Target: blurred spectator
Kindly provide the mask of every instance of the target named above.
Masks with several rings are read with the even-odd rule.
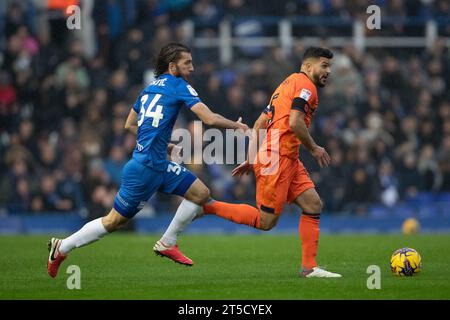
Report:
[[[25,159],[21,159],[19,158],[10,163],[10,170],[4,175],[0,181],[0,203],[5,203],[13,211],[24,211],[28,210],[31,202],[31,191],[36,187],[32,171],[30,170],[30,166]]]
[[[119,186],[121,181],[123,165],[124,166],[128,160],[128,158],[123,147],[119,146],[120,145],[116,145],[111,148],[109,157],[104,163],[104,168],[111,178],[112,182]]]
[[[89,80],[89,76],[86,70],[83,65],[82,58],[73,54],[72,56],[68,57],[65,61],[58,66],[56,70],[56,85],[59,87],[66,87],[67,85],[71,85],[75,87],[75,88],[84,89],[88,87],[90,83]]]
[[[358,215],[363,215],[367,214],[368,206],[371,202],[372,203],[377,200],[377,196],[379,193],[371,178],[363,168],[359,168],[354,170],[346,187],[346,190],[344,198],[345,205],[343,210],[350,212],[354,212]]]
[[[113,205],[114,199],[115,194],[112,194],[111,189],[104,185],[100,185],[95,187],[90,197],[90,205],[88,209],[89,211],[89,219],[95,219],[104,216]]]
[[[259,90],[266,91],[270,92],[271,88],[269,80],[267,76],[268,72],[267,67],[263,60],[258,59],[251,62],[249,73],[246,75],[247,81],[247,87],[252,91]]]
[[[413,152],[418,147],[417,124],[417,119],[413,116],[409,116],[401,120],[401,126],[396,134],[396,148],[395,155],[397,159],[401,159],[407,154]]]
[[[118,69],[112,73],[109,84],[108,97],[110,103],[115,103],[127,99],[128,83],[128,78],[127,74],[124,69]]]
[[[215,22],[219,20],[222,13],[220,8],[218,4],[213,1],[209,0],[198,0],[200,1],[196,1],[193,7],[193,11],[194,15],[193,16],[198,19],[198,21],[206,24],[210,23],[210,24]]]
[[[133,28],[128,32],[127,36],[126,41],[120,43],[117,47],[114,57],[115,58],[114,67],[121,67],[127,70],[128,75],[130,84],[141,84],[143,80],[143,74],[145,70],[146,64],[150,57],[147,57],[144,53],[144,36],[142,31],[137,28]]]
[[[172,21],[179,22],[192,16],[192,8],[193,0],[163,0],[162,2],[167,9],[169,14],[169,20]]]
[[[10,2],[6,16],[4,29],[6,37],[8,38],[15,34],[20,27],[28,25],[26,14],[26,9],[20,3],[16,2]]]
[[[56,154],[55,147],[51,145],[48,141],[41,141],[39,144],[39,155],[38,160],[43,169],[47,171],[53,171],[57,169],[58,163],[57,155]]]
[[[264,58],[264,63],[267,70],[267,75],[268,87],[272,89],[276,88],[285,78],[289,74],[299,71],[301,63],[301,61],[296,61],[292,62],[289,56],[283,51],[281,47],[275,45]]]
[[[421,177],[420,179],[421,183],[421,190],[426,191],[437,191],[440,189],[442,182],[442,176],[440,168],[438,163],[436,160],[434,145],[430,144],[425,144],[421,150],[418,162],[418,170]]]
[[[22,178],[17,181],[17,183],[14,187],[13,195],[9,201],[8,209],[12,212],[25,212],[30,211],[31,207],[31,202],[32,196],[30,188],[29,182],[26,178]]]
[[[400,69],[400,65],[399,60],[392,56],[388,56],[384,61],[381,76],[381,83],[384,88],[390,92],[402,92],[405,87],[405,83]]]
[[[224,110],[226,105],[226,104],[223,100],[223,93],[225,89],[221,80],[220,76],[217,74],[212,74],[208,79],[206,84],[206,88],[202,90],[202,100],[214,110]]]
[[[35,56],[38,53],[39,49],[39,45],[36,39],[32,36],[29,33],[28,27],[25,25],[21,25],[17,30],[16,34],[21,44],[21,49],[31,56]]]
[[[324,207],[331,212],[340,212],[345,204],[344,196],[348,196],[346,190],[347,185],[346,184],[348,171],[348,167],[345,162],[344,155],[344,151],[339,148],[334,151],[329,150],[332,157],[332,161],[329,168],[326,168],[320,175],[316,173],[313,174],[313,180],[323,196]]]
[[[32,211],[42,212],[63,211],[70,211],[74,209],[74,205],[73,200],[67,197],[63,197],[57,190],[57,181],[54,175],[46,174],[40,178],[40,184],[38,193],[33,197],[31,207]]]
[[[227,99],[227,103],[228,109],[224,112],[224,116],[230,119],[236,119],[241,116],[242,110],[246,110],[245,106],[247,105],[246,97],[243,90],[245,89],[240,86],[235,85],[228,88],[226,94]]]
[[[404,197],[408,197],[412,198],[416,196],[419,190],[419,186],[418,181],[420,181],[420,177],[419,173],[417,169],[417,160],[416,156],[412,153],[407,153],[402,160],[397,169],[399,173],[400,189],[401,195]]]
[[[450,134],[448,134],[444,137],[443,138],[442,143],[439,149],[437,157],[439,166],[443,176],[442,179],[443,179],[443,183],[441,187],[441,190],[446,191],[450,191]]]
[[[85,168],[85,177],[83,181],[84,198],[88,200],[93,193],[97,186],[102,185],[111,185],[111,178],[107,173],[103,166],[103,161],[99,159],[93,159],[87,164],[87,168]]]
[[[107,83],[109,76],[109,71],[106,65],[105,66],[105,61],[103,57],[99,56],[95,56],[92,60],[89,61],[89,78],[91,79],[91,83],[93,88],[98,88],[102,87]]]
[[[10,77],[5,71],[0,71],[0,133],[4,130],[10,131],[10,126],[14,124],[13,118],[17,110],[14,105],[17,99],[16,90],[12,84]]]
[[[450,15],[450,3],[446,0],[436,0],[434,4],[434,10],[433,14],[437,17],[440,18],[448,18]],[[444,36],[449,36],[450,34],[450,27],[448,23],[441,23],[439,26],[439,32]]]
[[[385,206],[392,207],[399,201],[398,181],[394,173],[394,169],[392,164],[388,161],[383,161],[380,165],[378,172],[378,182],[381,188],[380,200]]]
[[[261,113],[264,108],[268,105],[268,101],[270,100],[270,96],[268,95],[268,91],[260,90],[256,90],[251,93],[249,104],[249,110],[248,114],[243,115],[243,119],[248,123],[251,125],[255,122]]]
[[[141,26],[144,31],[151,31],[155,27],[160,25],[167,24],[169,17],[166,8],[161,1],[157,0],[149,0],[145,1],[137,1],[137,10],[136,23]]]

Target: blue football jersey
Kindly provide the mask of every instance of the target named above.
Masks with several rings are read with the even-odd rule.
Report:
[[[133,107],[134,111],[139,114],[138,121],[137,142],[133,154],[133,158],[139,162],[158,171],[162,171],[166,170],[167,156],[167,148],[171,137],[172,131],[178,115],[179,110],[183,106],[190,108],[201,101],[196,92],[182,77],[175,77],[169,74],[163,74],[146,87],[139,96]]]

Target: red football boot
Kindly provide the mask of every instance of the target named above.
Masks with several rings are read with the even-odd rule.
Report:
[[[179,263],[187,266],[191,266],[193,265],[193,261],[187,257],[178,249],[178,245],[173,246],[169,247],[163,244],[161,241],[157,241],[153,248],[155,254],[160,256],[169,258],[177,263]]]
[[[48,243],[49,256],[47,265],[48,273],[52,278],[55,278],[57,274],[60,264],[65,260],[67,256],[64,255],[59,252],[59,248],[62,240],[57,238],[52,238]]]

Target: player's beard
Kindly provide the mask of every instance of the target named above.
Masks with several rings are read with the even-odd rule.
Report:
[[[183,75],[179,67],[176,64],[175,68],[176,66],[176,71],[177,77],[181,77],[186,81],[190,80],[189,79],[189,75]]]
[[[314,78],[315,84],[319,87],[323,87],[326,85],[322,83],[321,83],[320,79],[321,77],[319,73],[315,74],[314,73]]]

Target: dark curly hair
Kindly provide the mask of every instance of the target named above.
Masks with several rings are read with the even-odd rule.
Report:
[[[181,57],[181,53],[184,52],[191,53],[190,48],[180,43],[169,43],[161,49],[155,64],[155,69],[154,73],[157,78],[167,71],[170,62],[177,62]]]

